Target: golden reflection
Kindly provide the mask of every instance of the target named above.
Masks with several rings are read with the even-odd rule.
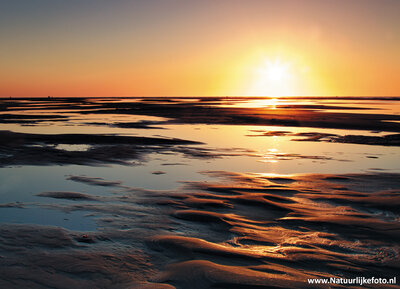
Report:
[[[267,99],[263,100],[259,103],[261,107],[264,107],[265,106],[272,109],[276,109],[277,107],[278,102],[279,104],[279,99],[277,98],[270,98],[272,99]]]
[[[252,108],[263,108],[276,109],[278,105],[282,104],[285,100],[278,98],[265,98],[261,99],[252,99],[248,101],[242,102],[233,102],[221,105],[219,106],[222,107],[231,107]]]
[[[278,154],[279,156],[278,149],[272,148],[267,150],[269,151],[263,156],[263,160],[260,161],[262,162],[273,163],[277,163],[279,159]]]

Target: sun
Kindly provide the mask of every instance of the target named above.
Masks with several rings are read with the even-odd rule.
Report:
[[[260,68],[260,76],[263,77],[267,78],[268,80],[277,82],[283,80],[289,76],[288,67],[289,69],[289,64],[287,63],[283,63],[278,60],[272,61],[274,62],[268,61],[266,62],[264,67]]]
[[[248,90],[248,95],[277,97],[291,95],[294,93],[293,69],[291,63],[287,61],[283,61],[278,58],[273,59],[267,59],[263,61],[255,67],[254,66],[252,84]]]

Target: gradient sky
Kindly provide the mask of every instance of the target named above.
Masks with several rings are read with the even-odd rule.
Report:
[[[206,95],[357,95],[400,96],[400,0],[277,1],[257,0],[141,0],[0,0],[0,96],[173,96]]]

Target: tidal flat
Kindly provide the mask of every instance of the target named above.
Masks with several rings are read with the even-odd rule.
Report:
[[[0,99],[0,288],[166,288],[170,289],[213,288],[328,288],[327,285],[309,284],[309,278],[400,278],[400,98],[360,97],[313,98],[211,97],[166,98],[162,97],[132,98],[34,98]],[[349,288],[377,288],[374,284],[353,285]],[[331,288],[344,288],[339,284],[330,284]],[[381,288],[400,288],[395,284]]]

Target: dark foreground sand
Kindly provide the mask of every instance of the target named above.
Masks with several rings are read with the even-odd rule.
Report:
[[[201,182],[187,183],[180,191],[172,192],[142,191],[111,182],[107,184],[121,190],[115,197],[103,197],[74,192],[54,192],[40,193],[42,197],[72,199],[74,203],[40,205],[67,211],[84,210],[102,216],[103,230],[94,233],[74,232],[56,227],[28,225],[1,225],[0,230],[0,288],[315,288],[328,288],[308,285],[307,278],[351,278],[359,276],[391,278],[397,276],[400,269],[399,255],[400,229],[398,218],[400,199],[400,178],[399,174],[301,175],[275,176],[221,172],[205,172],[221,179],[219,183]],[[142,204],[140,211],[133,204]]]

